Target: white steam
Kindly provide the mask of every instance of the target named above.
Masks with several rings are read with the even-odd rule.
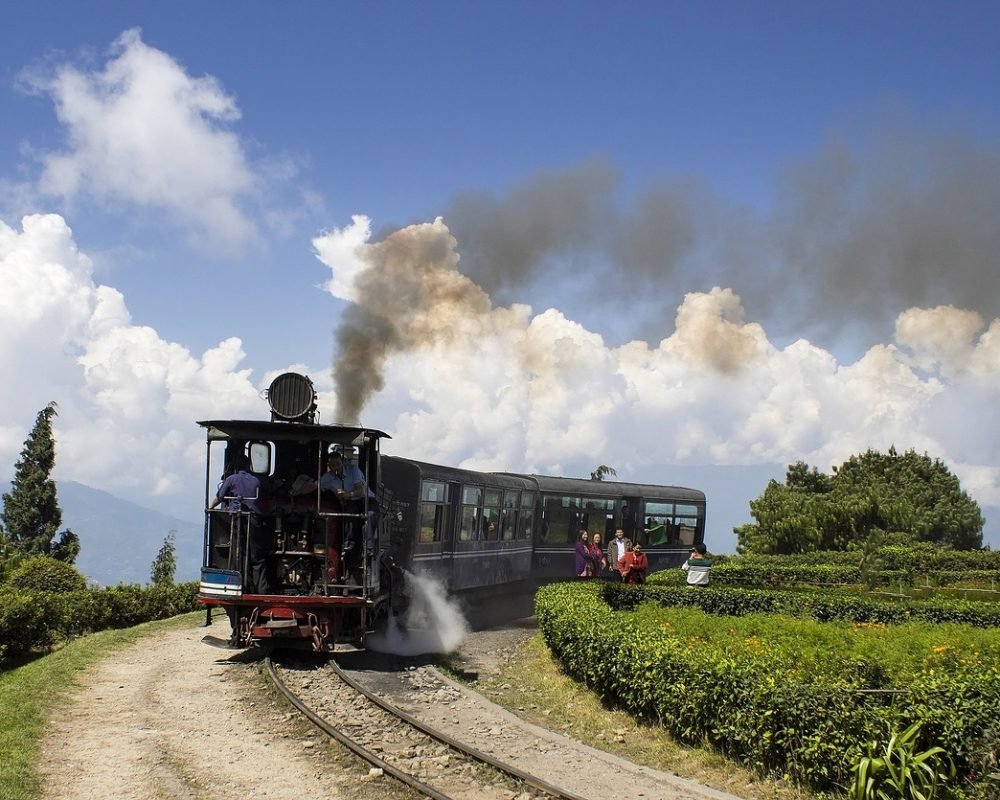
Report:
[[[457,649],[469,632],[468,624],[457,605],[449,599],[442,585],[430,577],[404,572],[406,591],[410,598],[410,603],[402,619],[390,617],[386,630],[366,637],[366,646],[374,651],[405,656],[411,656],[432,653],[448,653]]]

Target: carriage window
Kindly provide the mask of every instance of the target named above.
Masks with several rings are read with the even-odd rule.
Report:
[[[695,540],[695,535],[697,527],[697,519],[693,517],[677,517],[676,520],[678,543],[681,545],[693,545]]]
[[[449,485],[443,482],[431,481],[424,481],[421,491],[419,542],[424,543],[443,541],[447,533],[449,518]]]
[[[489,541],[494,541],[499,538],[501,501],[501,492],[498,490],[485,490],[483,522],[484,530],[482,538]]]
[[[676,544],[676,532],[673,519],[674,504],[665,502],[645,502],[645,514],[642,529],[639,539],[646,547],[665,546]]]
[[[517,516],[519,497],[517,491],[508,491],[504,493],[501,537],[505,540],[510,540],[515,538],[517,527]]]
[[[482,502],[483,490],[477,487],[464,487],[462,494],[462,519],[458,538],[462,541],[474,541],[479,539],[481,534],[480,527],[481,514],[480,509]]]
[[[646,502],[643,529],[640,540],[649,546],[681,547],[694,544],[698,527],[699,507],[692,504],[677,504],[661,502]]]
[[[531,539],[533,534],[534,506],[535,495],[531,492],[522,492],[521,498],[520,525],[518,538],[523,539]]]

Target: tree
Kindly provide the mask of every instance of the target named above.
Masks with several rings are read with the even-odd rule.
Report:
[[[800,461],[789,467],[784,485],[772,480],[761,496],[749,504],[755,522],[735,528],[740,553],[784,554],[822,550],[864,549],[866,543],[891,535],[896,540],[933,543],[961,549],[980,548],[984,521],[978,505],[961,488],[958,480],[940,460],[911,451],[899,455],[893,447],[886,455],[872,450],[851,458],[828,476]]]
[[[614,477],[618,475],[615,469],[609,466],[601,464],[595,470],[591,472],[590,480],[601,481],[609,476]]]
[[[57,499],[55,482],[50,477],[55,462],[55,448],[52,430],[52,419],[57,413],[57,403],[51,402],[37,414],[35,424],[24,444],[20,458],[16,465],[11,491],[3,495],[3,511],[0,515],[4,534],[12,549],[21,555],[49,555],[71,564],[80,550],[79,538],[71,531],[63,531],[57,541],[53,540],[62,521],[62,514]]]
[[[173,585],[176,566],[175,530],[171,530],[165,538],[157,555],[151,566],[151,580],[154,585]]]

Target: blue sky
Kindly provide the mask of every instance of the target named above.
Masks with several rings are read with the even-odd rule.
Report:
[[[787,464],[800,457],[825,469],[863,448],[914,447],[945,459],[984,506],[1000,506],[999,430],[991,418],[1000,385],[1000,297],[995,293],[1000,197],[1000,8],[992,3],[376,3],[94,3],[40,3],[7,8],[0,41],[0,283],[9,320],[0,323],[1,366],[22,379],[6,389],[0,425],[0,463],[12,463],[38,407],[59,400],[61,476],[170,509],[191,506],[190,466],[200,455],[190,419],[259,412],[258,392],[275,372],[294,365],[318,380],[328,421],[345,412],[329,368],[351,333],[369,345],[375,333],[351,327],[344,310],[385,313],[406,345],[385,351],[380,388],[360,400],[365,423],[392,431],[397,451],[474,467],[586,473],[597,463],[614,463],[625,478],[683,481],[683,465]],[[409,254],[390,264],[382,240],[397,242]],[[350,281],[360,274],[371,292],[360,297]]]

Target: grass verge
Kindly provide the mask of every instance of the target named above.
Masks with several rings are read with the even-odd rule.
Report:
[[[88,668],[112,654],[151,634],[182,627],[191,627],[194,622],[204,617],[204,612],[194,612],[166,620],[148,623],[127,629],[101,632],[76,639],[57,651],[25,665],[0,673],[0,800],[33,800],[39,796],[40,787],[35,768],[46,720],[78,685],[78,677]]]
[[[526,641],[497,672],[481,676],[472,686],[496,703],[533,723],[631,761],[680,776],[748,800],[815,800],[820,796],[786,782],[763,779],[708,748],[692,748],[678,744],[663,730],[655,726],[639,723],[626,712],[606,707],[593,691],[563,674],[557,662],[553,659],[539,633]]]

